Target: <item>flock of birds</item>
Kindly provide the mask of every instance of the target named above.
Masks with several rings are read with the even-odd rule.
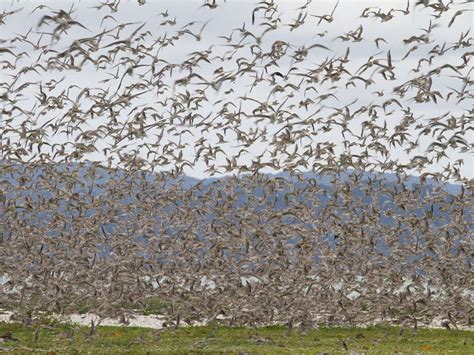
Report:
[[[259,1],[247,12],[223,1],[206,1],[193,12],[203,18],[184,22],[169,9],[151,15],[146,1],[128,2],[108,0],[90,8],[90,3],[73,3],[67,8],[9,6],[0,13],[1,120],[0,203],[0,308],[14,308],[25,323],[32,323],[36,311],[77,312],[79,305],[101,316],[119,316],[126,323],[129,316],[159,300],[171,326],[205,319],[238,324],[284,323],[291,326],[335,325],[387,321],[416,327],[442,317],[445,328],[472,325],[474,315],[472,167],[464,161],[473,157],[472,39],[469,26],[452,35],[473,12],[470,2],[419,0],[391,10],[376,6],[363,9],[350,24],[353,29],[341,32],[337,16],[349,16],[339,0],[326,13],[312,0],[294,6],[291,12],[279,10],[285,4],[272,0]],[[410,17],[422,27],[403,39],[391,32]],[[183,177],[197,169],[208,176],[223,176],[186,186]],[[243,24],[227,31],[233,12]],[[446,183],[458,183],[458,193],[447,192]],[[7,39],[8,26],[23,26]],[[78,18],[81,11],[94,11],[93,17]],[[134,14],[151,16],[148,20],[134,21]],[[291,177],[269,174],[284,171]],[[447,32],[455,41],[443,41]],[[414,184],[410,174],[420,175]]]

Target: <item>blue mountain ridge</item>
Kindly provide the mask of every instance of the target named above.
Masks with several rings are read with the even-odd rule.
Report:
[[[131,176],[123,169],[110,170],[100,166],[96,167],[93,181],[87,173],[93,167],[92,163],[80,164],[72,163],[50,165],[53,172],[63,173],[68,176],[77,176],[77,180],[70,186],[59,183],[49,189],[40,189],[35,186],[45,172],[45,168],[40,166],[31,167],[21,164],[12,164],[9,169],[2,169],[0,184],[3,188],[3,201],[12,201],[20,207],[27,196],[35,203],[42,196],[48,199],[54,198],[59,190],[68,189],[87,204],[88,198],[101,196],[106,190],[105,185],[112,180],[118,181],[122,179],[120,204],[125,208],[137,203],[133,213],[128,212],[129,223],[134,224],[141,211],[139,204],[138,194],[146,194],[145,186],[155,186],[153,191],[148,192],[164,191],[178,184],[186,191],[200,184],[200,190],[196,189],[195,198],[205,193],[225,199],[225,194],[218,195],[216,191],[225,191],[226,185],[233,176],[216,177],[200,179],[183,175],[175,178],[163,179],[161,173],[141,172]],[[276,211],[288,208],[295,202],[305,204],[317,214],[327,206],[336,189],[331,178],[310,172],[302,173],[300,179],[286,172],[274,174],[263,174],[261,179],[252,180],[253,186],[251,190],[237,187],[238,199],[232,206],[233,210],[243,207],[248,208],[257,214],[263,209],[271,207]],[[394,201],[392,195],[383,192],[387,189],[397,190],[398,184],[396,174],[381,174],[369,172],[360,172],[360,186],[352,190],[353,199],[363,199],[367,205],[371,203],[371,198],[363,191],[371,183],[370,189],[377,189],[377,205],[381,211],[394,210],[400,215],[414,214],[420,219],[429,211],[433,212],[435,228],[451,222],[450,210],[441,211],[441,203],[436,204],[424,203],[423,199],[439,185],[445,193],[444,202],[450,204],[461,190],[461,186],[454,184],[440,184],[433,180],[427,179],[425,183],[420,183],[419,177],[409,176],[405,183],[408,188],[420,188],[420,201],[415,209],[403,211]],[[55,214],[63,214],[66,219],[65,230],[72,230],[75,217],[75,209],[70,207],[73,201],[63,199],[59,202],[57,210],[29,212],[25,209],[18,209],[18,217],[30,225],[48,229],[48,225]],[[272,200],[252,206],[248,202],[251,194],[259,198],[264,198],[264,185],[267,179],[278,178],[285,180],[284,188],[265,198]],[[321,189],[317,196],[306,196],[305,193],[298,194],[293,202],[284,199],[286,194],[295,189],[304,190],[305,186],[315,183]],[[183,201],[178,199],[161,210],[157,210],[155,217],[157,222],[165,214],[170,215],[185,202],[193,205],[194,201]],[[112,234],[118,225],[112,221],[98,226],[98,233]],[[217,216],[212,212],[206,212],[202,218],[202,226],[198,226],[198,233],[203,230],[205,224],[211,222]],[[388,227],[396,225],[396,221],[388,215],[381,214],[380,222]],[[171,224],[166,230],[155,230],[157,235],[165,234],[172,237],[178,231]],[[338,182],[348,182],[353,171],[347,170],[337,176]],[[282,217],[282,223],[298,223],[292,216]],[[464,217],[472,226],[472,211],[465,210]],[[94,215],[99,207],[84,210],[86,216]],[[59,234],[57,230],[50,229],[47,234],[52,237]],[[387,251],[383,244],[378,244],[378,249],[382,252]],[[5,238],[9,235],[8,227],[1,233]],[[139,241],[147,238],[142,235],[134,235]],[[327,235],[331,242],[335,244],[334,235]],[[240,223],[237,217],[230,221],[236,225]],[[352,213],[359,215],[364,212],[355,209]],[[334,212],[339,214],[342,204]],[[383,185],[377,185],[377,181],[383,181]],[[0,203],[0,214],[4,208]],[[21,182],[22,178],[27,177],[26,181]],[[246,179],[245,175],[237,179]],[[3,167],[9,164],[2,162]],[[20,189],[22,182],[24,186]]]

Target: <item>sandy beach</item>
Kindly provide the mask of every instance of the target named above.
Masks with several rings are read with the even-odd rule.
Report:
[[[166,317],[162,315],[147,315],[133,314],[128,316],[125,323],[117,318],[101,318],[95,314],[85,313],[87,314],[53,315],[52,317],[57,319],[60,323],[71,324],[82,326],[90,326],[93,321],[96,326],[100,320],[99,326],[111,326],[134,327],[157,329],[162,329],[166,328]],[[442,318],[435,318],[431,324],[424,324],[420,322],[418,325],[420,328],[439,329],[444,329],[442,324],[446,320]],[[17,322],[13,312],[0,310],[0,322]],[[474,326],[463,326],[459,325],[456,327],[460,330],[474,331]],[[208,324],[208,320],[204,320],[199,322],[193,322],[191,326],[204,326]],[[371,323],[358,325],[361,327],[366,327],[372,325],[376,325],[380,323],[376,321]],[[182,322],[179,326],[190,326],[186,323]],[[274,325],[276,324],[263,324],[260,326],[267,326]],[[223,319],[223,316],[218,316],[217,319]]]

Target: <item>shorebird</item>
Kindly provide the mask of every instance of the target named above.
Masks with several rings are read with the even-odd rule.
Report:
[[[472,41],[469,29],[455,33],[471,10],[463,3],[418,1],[417,13],[428,25],[412,32],[404,20],[411,10],[409,0],[403,9],[365,8],[353,13],[337,0],[329,14],[316,16],[317,4],[309,0],[297,5],[266,0],[250,6],[222,1],[205,1],[190,22],[179,8],[163,9],[159,3],[106,1],[94,5],[97,21],[86,18],[82,4],[65,9],[52,4],[2,10],[0,49],[2,117],[0,129],[0,281],[0,304],[14,307],[19,320],[33,325],[35,312],[46,311],[64,314],[87,310],[99,316],[91,322],[90,336],[95,336],[100,319],[113,315],[126,324],[137,310],[163,312],[168,326],[176,327],[207,319],[234,325],[284,324],[288,326],[351,325],[384,320],[415,327],[439,317],[450,328],[472,325],[472,301],[465,293],[472,271],[471,219],[473,181],[466,173],[472,151]],[[308,13],[328,28],[315,35]],[[400,35],[380,37],[393,23]],[[449,29],[453,39],[445,40],[436,33]],[[199,171],[209,179],[189,178]]]
[[[320,19],[318,23],[318,25],[321,24],[321,23],[323,20],[329,23],[331,23],[334,19],[333,15],[334,15],[336,9],[339,3],[339,0],[338,0],[332,11],[329,15],[321,15],[323,16],[316,15],[312,15],[310,16],[318,18]]]

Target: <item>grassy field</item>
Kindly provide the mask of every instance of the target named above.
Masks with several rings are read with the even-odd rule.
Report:
[[[289,332],[287,328],[282,327],[248,328],[233,328],[217,326],[194,327],[160,330],[141,328],[100,326],[92,336],[90,328],[70,325],[26,326],[12,323],[0,323],[0,352],[25,353],[85,353],[89,352],[100,353],[186,353],[264,353],[268,354],[283,353],[314,354],[325,353],[407,353],[474,354],[474,333],[467,331],[452,331],[437,329],[421,329],[417,331],[395,327],[343,328],[323,328],[304,332],[294,329]]]

